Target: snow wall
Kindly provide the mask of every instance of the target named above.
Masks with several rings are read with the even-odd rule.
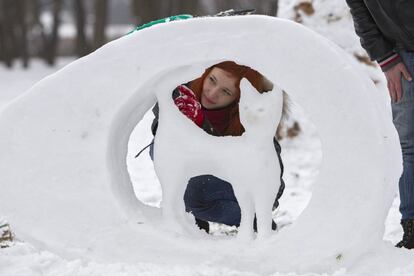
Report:
[[[263,273],[279,271],[305,271],[324,272],[351,265],[355,260],[382,241],[385,217],[391,204],[401,170],[401,153],[385,102],[370,79],[334,44],[299,24],[275,18],[257,15],[222,18],[200,18],[159,25],[137,32],[107,44],[93,53],[72,63],[56,73],[42,80],[4,109],[0,117],[0,207],[19,237],[69,258],[76,257],[105,262],[144,262],[198,265],[202,264],[221,265]],[[199,76],[208,66],[223,60],[232,60],[255,68],[284,90],[303,107],[317,128],[322,142],[323,160],[310,204],[293,225],[265,240],[247,241],[206,236],[194,227],[192,231],[171,231],[162,222],[159,209],[148,207],[136,199],[126,167],[127,142],[133,129],[159,97],[170,97],[174,86]],[[156,87],[170,87],[165,91],[156,91]]]

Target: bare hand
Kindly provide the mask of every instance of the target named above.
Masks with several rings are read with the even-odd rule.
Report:
[[[401,62],[396,65],[387,71],[386,70],[385,74],[387,81],[387,85],[392,102],[399,102],[402,98],[403,94],[402,87],[402,83],[401,74],[407,80],[411,82],[412,78],[410,74],[405,65]]]

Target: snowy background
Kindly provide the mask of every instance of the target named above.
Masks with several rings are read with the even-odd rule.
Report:
[[[204,265],[198,267],[184,266],[168,266],[147,264],[143,263],[135,265],[119,263],[101,263],[87,262],[81,259],[69,261],[49,252],[39,250],[31,244],[21,240],[17,236],[14,243],[8,248],[0,249],[0,275],[196,275],[255,275],[255,274]],[[322,155],[320,142],[316,128],[307,118],[306,114],[300,107],[293,103],[291,110],[292,114],[283,132],[283,137],[280,142],[282,147],[282,156],[285,166],[285,175],[286,189],[280,203],[280,207],[273,215],[280,228],[289,227],[305,208],[312,195],[312,187],[318,173]],[[299,20],[305,25],[330,39],[344,49],[351,55],[361,61],[361,65],[377,85],[379,93],[386,93],[384,79],[379,69],[367,61],[365,52],[360,48],[358,40],[353,31],[352,22],[345,3],[334,1],[314,1],[313,12],[306,8],[302,11],[294,8],[295,1],[281,1],[280,13],[282,17]],[[161,189],[154,172],[153,166],[146,151],[137,160],[132,157],[152,139],[149,129],[152,118],[152,114],[147,114],[142,122],[137,126],[130,139],[127,163],[137,197],[148,205],[159,206],[161,198]],[[21,94],[37,81],[50,74],[72,61],[71,59],[61,59],[57,67],[53,68],[45,67],[41,62],[35,62],[29,71],[18,69],[10,71],[0,67],[0,108]],[[393,243],[398,242],[402,234],[399,224],[398,199],[397,194],[385,224],[386,228],[384,239]],[[343,269],[331,274],[336,276],[343,275],[369,275],[370,268],[376,266],[375,262],[361,269],[350,272]],[[392,275],[414,275],[414,262],[409,265],[392,271]],[[235,230],[217,225],[213,226],[213,235],[233,235]],[[292,272],[286,274],[276,273],[273,275],[298,275]],[[294,127],[296,121],[299,126],[299,130]],[[2,214],[0,209],[0,225],[2,218]]]

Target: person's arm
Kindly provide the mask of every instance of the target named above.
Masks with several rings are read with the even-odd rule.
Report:
[[[201,109],[201,104],[197,100],[195,94],[185,85],[181,85],[173,90],[172,94],[172,98],[175,104],[183,114],[187,116],[191,120],[199,126],[202,126],[204,121],[204,115]],[[155,117],[152,123],[151,128],[152,134],[155,136],[158,127],[159,109],[158,103],[151,109]]]
[[[346,0],[353,18],[356,33],[360,37],[361,45],[368,53],[372,60],[376,60],[380,66],[386,77],[389,93],[392,101],[397,102],[401,100],[403,92],[402,93],[401,76],[404,76],[407,80],[411,81],[411,77],[401,58],[398,53],[394,52],[393,48],[393,44],[384,37],[371,15],[363,0]]]
[[[400,60],[400,57],[393,50],[393,45],[382,33],[378,27],[366,5],[363,0],[346,0],[350,10],[354,23],[355,30],[357,34],[360,38],[361,45],[367,52],[372,60],[376,60],[381,64],[382,61],[388,60],[388,62],[382,65],[390,66],[394,65],[399,62],[396,58]],[[389,60],[390,57],[393,60]]]
[[[174,103],[185,116],[194,122],[197,126],[202,127],[204,119],[204,115],[201,104],[197,99],[195,93],[191,89],[184,85],[181,85],[177,87],[179,95],[174,98]]]

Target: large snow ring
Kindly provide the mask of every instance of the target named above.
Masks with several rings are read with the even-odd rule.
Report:
[[[382,240],[382,231],[384,222],[401,169],[401,158],[397,137],[382,99],[371,81],[347,59],[343,51],[324,38],[296,23],[265,16],[245,16],[226,18],[203,18],[158,25],[132,34],[110,43],[85,58],[79,59],[53,75],[41,81],[2,111],[0,118],[0,171],[1,181],[0,206],[19,236],[68,257],[80,257],[117,262],[149,262],[198,264],[202,263],[219,264],[246,270],[279,271],[325,271],[352,263],[356,258]],[[135,198],[125,163],[128,138],[134,127],[155,101],[154,81],[174,80],[170,87],[196,77],[202,69],[223,59],[249,65],[261,72],[283,88],[304,108],[318,129],[322,141],[323,159],[319,177],[308,207],[293,226],[268,240],[254,245],[234,244],[231,239],[219,242],[201,238],[203,234],[197,233],[189,237],[163,231],[156,226],[158,210],[146,206]]]

